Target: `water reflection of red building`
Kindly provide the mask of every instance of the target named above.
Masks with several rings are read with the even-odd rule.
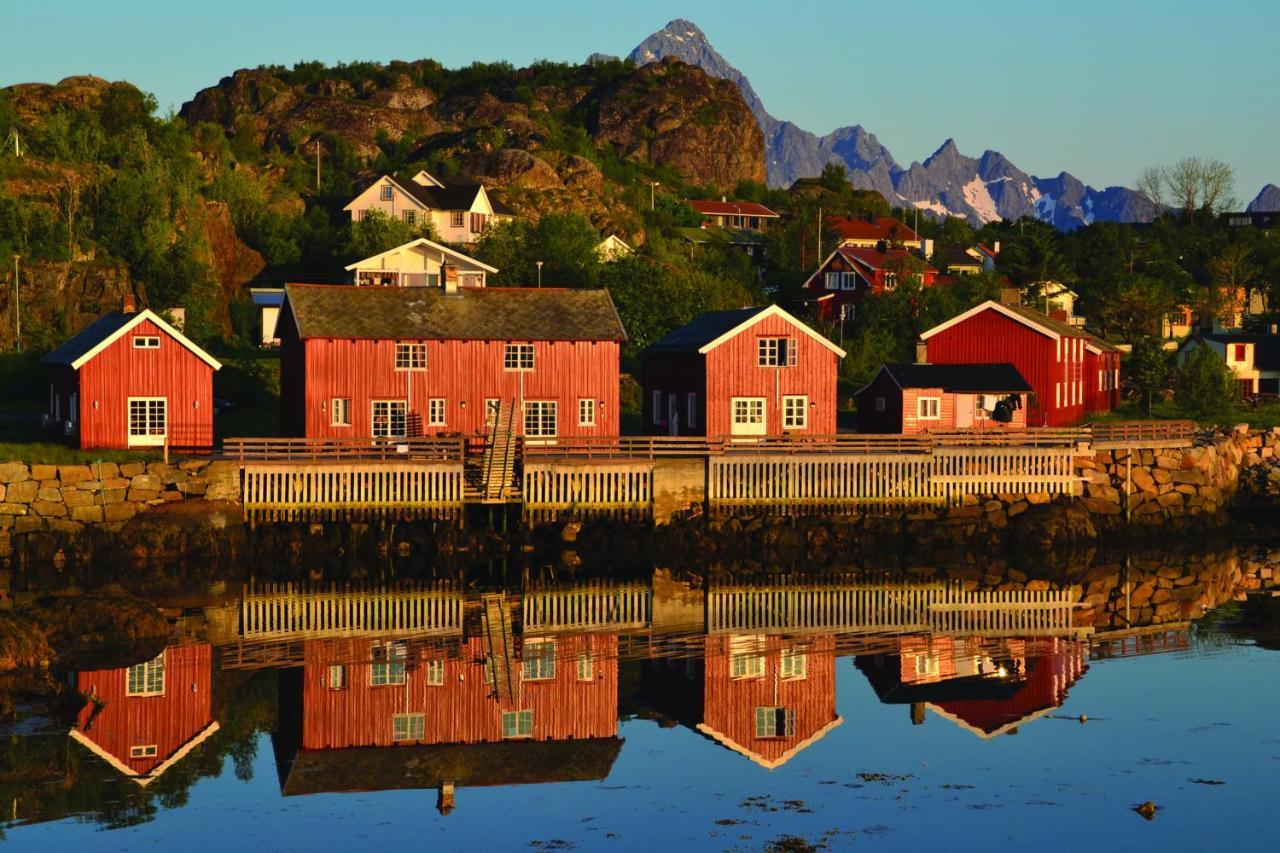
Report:
[[[973,638],[950,638],[904,637],[899,640],[899,652],[895,655],[858,656],[856,665],[868,678],[883,703],[910,705],[912,723],[922,724],[928,710],[984,739],[1009,733],[1063,705],[1070,687],[1087,671],[1085,643],[1060,638],[992,641]]]
[[[706,636],[703,660],[655,661],[644,673],[644,691],[683,723],[769,770],[779,767],[843,722],[835,709],[835,647],[833,637],[794,639],[771,636]]]
[[[168,647],[155,659],[132,666],[77,673],[76,687],[91,699],[80,712],[69,735],[127,777],[146,787],[220,728],[212,718],[212,648],[207,644]]]

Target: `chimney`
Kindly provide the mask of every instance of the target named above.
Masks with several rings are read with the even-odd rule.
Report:
[[[928,345],[926,341],[922,340],[918,340],[916,344],[916,364],[928,364]]]
[[[456,294],[458,291],[458,286],[457,271],[455,266],[446,262],[441,264],[441,278],[443,290],[447,294]]]
[[[1001,288],[998,301],[1002,304],[1016,306],[1021,304],[1021,292],[1019,288]]]
[[[123,296],[122,303],[122,312],[126,314],[132,314],[137,312],[135,296],[131,293],[127,293]]]

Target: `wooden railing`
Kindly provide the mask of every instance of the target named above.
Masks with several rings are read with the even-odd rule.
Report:
[[[1110,421],[1096,422],[1090,425],[1092,442],[1096,445],[1136,445],[1164,443],[1193,443],[1197,425],[1191,420],[1171,420],[1163,421],[1149,420],[1147,421]]]
[[[460,634],[463,626],[464,595],[447,581],[419,583],[405,582],[389,586],[364,589],[347,585],[314,586],[290,583],[250,583],[246,585],[240,604],[240,635],[247,639],[362,636],[392,634]]]
[[[324,438],[238,438],[225,438],[222,447],[222,457],[242,461],[301,462],[322,461],[461,461],[464,455],[465,438],[415,438],[395,439],[373,438],[356,439]]]
[[[522,620],[526,634],[583,631],[616,631],[648,628],[651,619],[652,591],[648,584],[598,581],[570,586],[531,584],[524,590]]]

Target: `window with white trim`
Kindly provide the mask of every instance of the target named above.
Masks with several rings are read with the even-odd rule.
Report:
[[[577,679],[580,681],[590,681],[594,679],[594,665],[591,657],[588,653],[584,652],[578,655],[577,662]]]
[[[663,423],[663,392],[655,389],[652,393],[651,405],[652,413],[652,424],[659,425]]]
[[[139,335],[132,338],[132,344],[135,349],[158,349],[160,345],[160,340],[159,336],[143,335]]]
[[[443,398],[431,398],[428,402],[428,426],[439,427],[446,425],[446,400]]]
[[[787,649],[782,652],[780,663],[780,675],[783,680],[800,680],[807,677],[807,655],[794,649]]]
[[[405,223],[412,226],[416,224],[416,211],[410,209],[402,211],[402,218]]]
[[[407,646],[401,642],[388,642],[373,645],[371,650],[373,659],[370,674],[370,682],[372,686],[404,685],[406,681],[406,670],[405,659],[407,655]]]
[[[156,745],[136,745],[130,747],[130,758],[133,759],[156,757],[158,753],[158,749]]]
[[[162,439],[166,435],[167,423],[167,400],[163,398],[128,398],[128,426],[130,439]]]
[[[940,419],[940,398],[934,397],[919,397],[917,403],[917,417],[921,420],[936,420]]]
[[[541,640],[539,641],[526,641],[522,661],[522,681],[550,680],[556,677],[556,640]]]
[[[131,696],[162,695],[165,691],[165,661],[163,652],[152,660],[130,666],[127,671],[126,680],[126,695]]]
[[[534,355],[534,345],[530,343],[507,343],[504,349],[504,370],[515,371],[533,371],[535,366]]]
[[[426,662],[426,678],[428,686],[443,686],[444,682],[444,663],[443,659],[433,659]]]
[[[808,425],[807,418],[809,403],[807,396],[784,396],[782,400],[783,406],[783,429],[806,429]]]
[[[697,423],[697,414],[698,396],[696,392],[687,392],[686,419],[688,428],[695,428]]]
[[[764,707],[755,707],[755,726],[757,738],[769,738],[793,736],[795,732],[795,715],[792,709],[781,707]]]
[[[455,228],[461,228],[464,226],[465,218],[465,212],[460,210],[450,211],[450,227]]]
[[[521,710],[502,713],[502,738],[507,739],[531,737],[533,733],[533,710]]]
[[[580,398],[578,401],[578,422],[579,426],[596,426],[596,403],[595,399],[589,398]]]
[[[758,339],[758,365],[762,367],[786,367],[795,366],[797,362],[796,339],[779,337],[763,337]]]
[[[940,656],[936,654],[923,653],[915,655],[915,667],[917,675],[936,676],[940,674]]]
[[[371,402],[372,414],[372,437],[389,438],[404,438],[407,434],[407,403],[403,400],[375,400]]]
[[[524,431],[526,437],[539,438],[550,438],[557,436],[558,406],[556,401],[524,401]]]
[[[392,719],[392,740],[395,742],[424,740],[425,736],[425,715],[421,713],[412,713],[410,714],[393,714]]]
[[[394,190],[391,184],[385,184],[380,187],[380,200],[385,201],[391,201],[394,197]]]
[[[331,398],[330,405],[331,425],[336,426],[351,426],[350,407],[350,398],[340,398]]]
[[[828,272],[824,274],[824,287],[828,290],[852,290],[856,289],[856,273],[850,272]]]
[[[747,679],[763,677],[765,660],[763,656],[754,652],[738,652],[730,654],[730,679]]]
[[[345,665],[337,664],[327,666],[326,687],[331,690],[338,690],[345,689],[347,685],[346,670]]]
[[[395,370],[425,370],[427,366],[427,348],[425,343],[397,343],[395,351]]]
[[[764,424],[765,417],[764,412],[765,402],[764,398],[733,398],[732,405],[733,424],[742,426],[749,425],[759,425]]]

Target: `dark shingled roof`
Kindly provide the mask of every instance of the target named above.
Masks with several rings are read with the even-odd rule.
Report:
[[[282,781],[283,796],[338,792],[433,788],[448,780],[459,786],[507,785],[602,780],[608,776],[624,742],[617,737],[558,741],[513,740],[488,743],[354,748],[300,751]]]
[[[1214,332],[1216,333],[1200,333],[1192,337],[1191,341],[1197,337],[1224,344],[1239,343],[1251,343],[1255,344],[1254,364],[1257,369],[1269,371],[1280,371],[1280,335],[1249,333]]]
[[[482,186],[480,183],[463,179],[447,179],[442,179],[443,187],[428,187],[411,180],[405,181],[395,180],[398,186],[428,207],[437,210],[470,210]],[[514,215],[516,211],[489,195],[489,202],[495,214]]]
[[[71,366],[75,361],[116,332],[135,317],[136,313],[111,312],[99,318],[42,359],[43,364],[57,366]]]
[[[1032,388],[1012,364],[1004,363],[979,364],[884,364],[884,368],[901,388],[939,388],[952,392],[1030,392]]]
[[[454,295],[437,288],[411,287],[365,287],[299,284],[286,284],[286,296],[302,338],[505,340],[534,341],[624,341],[627,336],[608,291],[546,288],[464,288]]]
[[[649,352],[658,353],[694,353],[707,344],[766,309],[762,307],[745,308],[704,313],[696,317],[687,324],[676,329],[649,347]]]

